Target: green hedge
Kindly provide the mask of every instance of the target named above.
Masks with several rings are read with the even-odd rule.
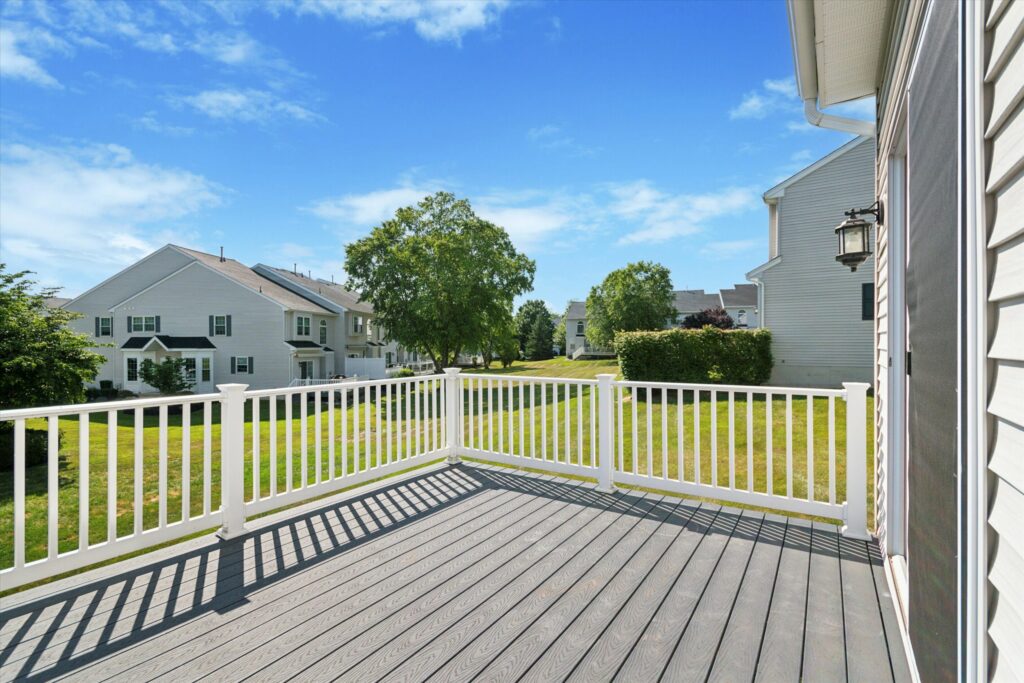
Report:
[[[662,381],[691,383],[762,384],[769,379],[773,365],[770,333],[767,329],[747,330],[722,330],[708,326],[699,330],[684,329],[644,332],[619,332],[615,338],[615,347],[623,376],[630,381]]]

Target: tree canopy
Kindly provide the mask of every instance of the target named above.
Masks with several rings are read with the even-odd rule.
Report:
[[[548,309],[544,301],[537,299],[532,299],[524,302],[519,308],[515,316],[515,325],[516,333],[520,346],[524,353],[529,336],[534,326],[535,321],[538,316],[544,316],[551,317],[551,313]]]
[[[90,349],[95,344],[88,336],[76,332],[67,326],[69,322],[82,316],[77,313],[59,308],[48,308],[46,299],[55,295],[58,290],[50,288],[34,292],[36,282],[28,279],[29,271],[7,273],[5,264],[0,264],[0,408],[14,408],[77,403],[84,400],[84,383],[93,380],[104,361],[103,357]]]
[[[554,324],[550,315],[539,315],[535,317],[526,342],[525,357],[529,360],[545,360],[553,357],[553,344]]]
[[[601,284],[592,288],[586,302],[587,325],[585,334],[588,342],[594,346],[610,348],[616,332],[623,331],[652,330],[662,329],[676,314],[669,270],[664,266],[651,262],[641,261],[611,272]]]
[[[515,249],[505,230],[475,215],[468,201],[443,191],[422,200],[417,206],[397,209],[395,217],[372,229],[370,235],[346,246],[346,267],[349,287],[358,291],[373,305],[376,322],[388,330],[388,337],[408,348],[425,352],[439,369],[453,364],[461,351],[483,349],[493,331],[512,322],[513,299],[531,289],[536,264]]]

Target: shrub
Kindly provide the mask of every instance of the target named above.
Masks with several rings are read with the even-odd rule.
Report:
[[[46,464],[48,455],[48,432],[44,429],[35,429],[25,428],[25,466],[30,467]],[[14,463],[14,429],[2,429],[0,433],[0,471],[12,471]],[[62,437],[58,434],[58,448]]]
[[[628,380],[761,385],[769,379],[773,365],[770,331],[764,329],[724,331],[715,327],[707,326],[699,330],[678,329],[650,332],[622,332],[616,335],[615,348],[623,375]]]
[[[170,395],[189,391],[194,386],[195,382],[187,377],[184,358],[166,358],[160,363],[155,363],[149,359],[143,360],[139,370],[139,376],[142,381],[158,390],[161,394]]]
[[[735,325],[734,321],[722,307],[712,307],[690,315],[686,316],[682,323],[682,327],[688,329],[701,329],[708,325],[721,329],[733,329]]]
[[[401,367],[391,374],[391,378],[407,378],[415,376],[415,372],[411,369],[407,367]]]

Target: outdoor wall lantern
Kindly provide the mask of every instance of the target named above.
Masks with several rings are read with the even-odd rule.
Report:
[[[870,231],[871,224],[859,216],[870,214],[874,215],[879,223],[883,220],[883,207],[881,202],[876,201],[871,207],[864,209],[852,209],[844,213],[848,218],[835,228],[835,232],[838,237],[838,253],[835,259],[842,264],[849,267],[853,273],[871,254]]]

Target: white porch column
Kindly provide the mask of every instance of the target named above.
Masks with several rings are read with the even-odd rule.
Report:
[[[221,392],[221,458],[222,526],[217,535],[225,541],[246,533],[244,503],[244,409],[246,384],[222,384],[216,386]]]
[[[445,378],[446,404],[445,408],[446,430],[446,440],[447,462],[453,464],[460,462],[458,450],[461,446],[460,439],[460,428],[462,420],[461,411],[462,410],[460,368],[444,368]]]
[[[867,491],[866,470],[867,464],[866,431],[866,401],[869,385],[865,383],[843,383],[846,394],[846,497],[844,523],[841,532],[845,537],[867,540],[871,538],[867,528],[867,514],[866,495]]]

